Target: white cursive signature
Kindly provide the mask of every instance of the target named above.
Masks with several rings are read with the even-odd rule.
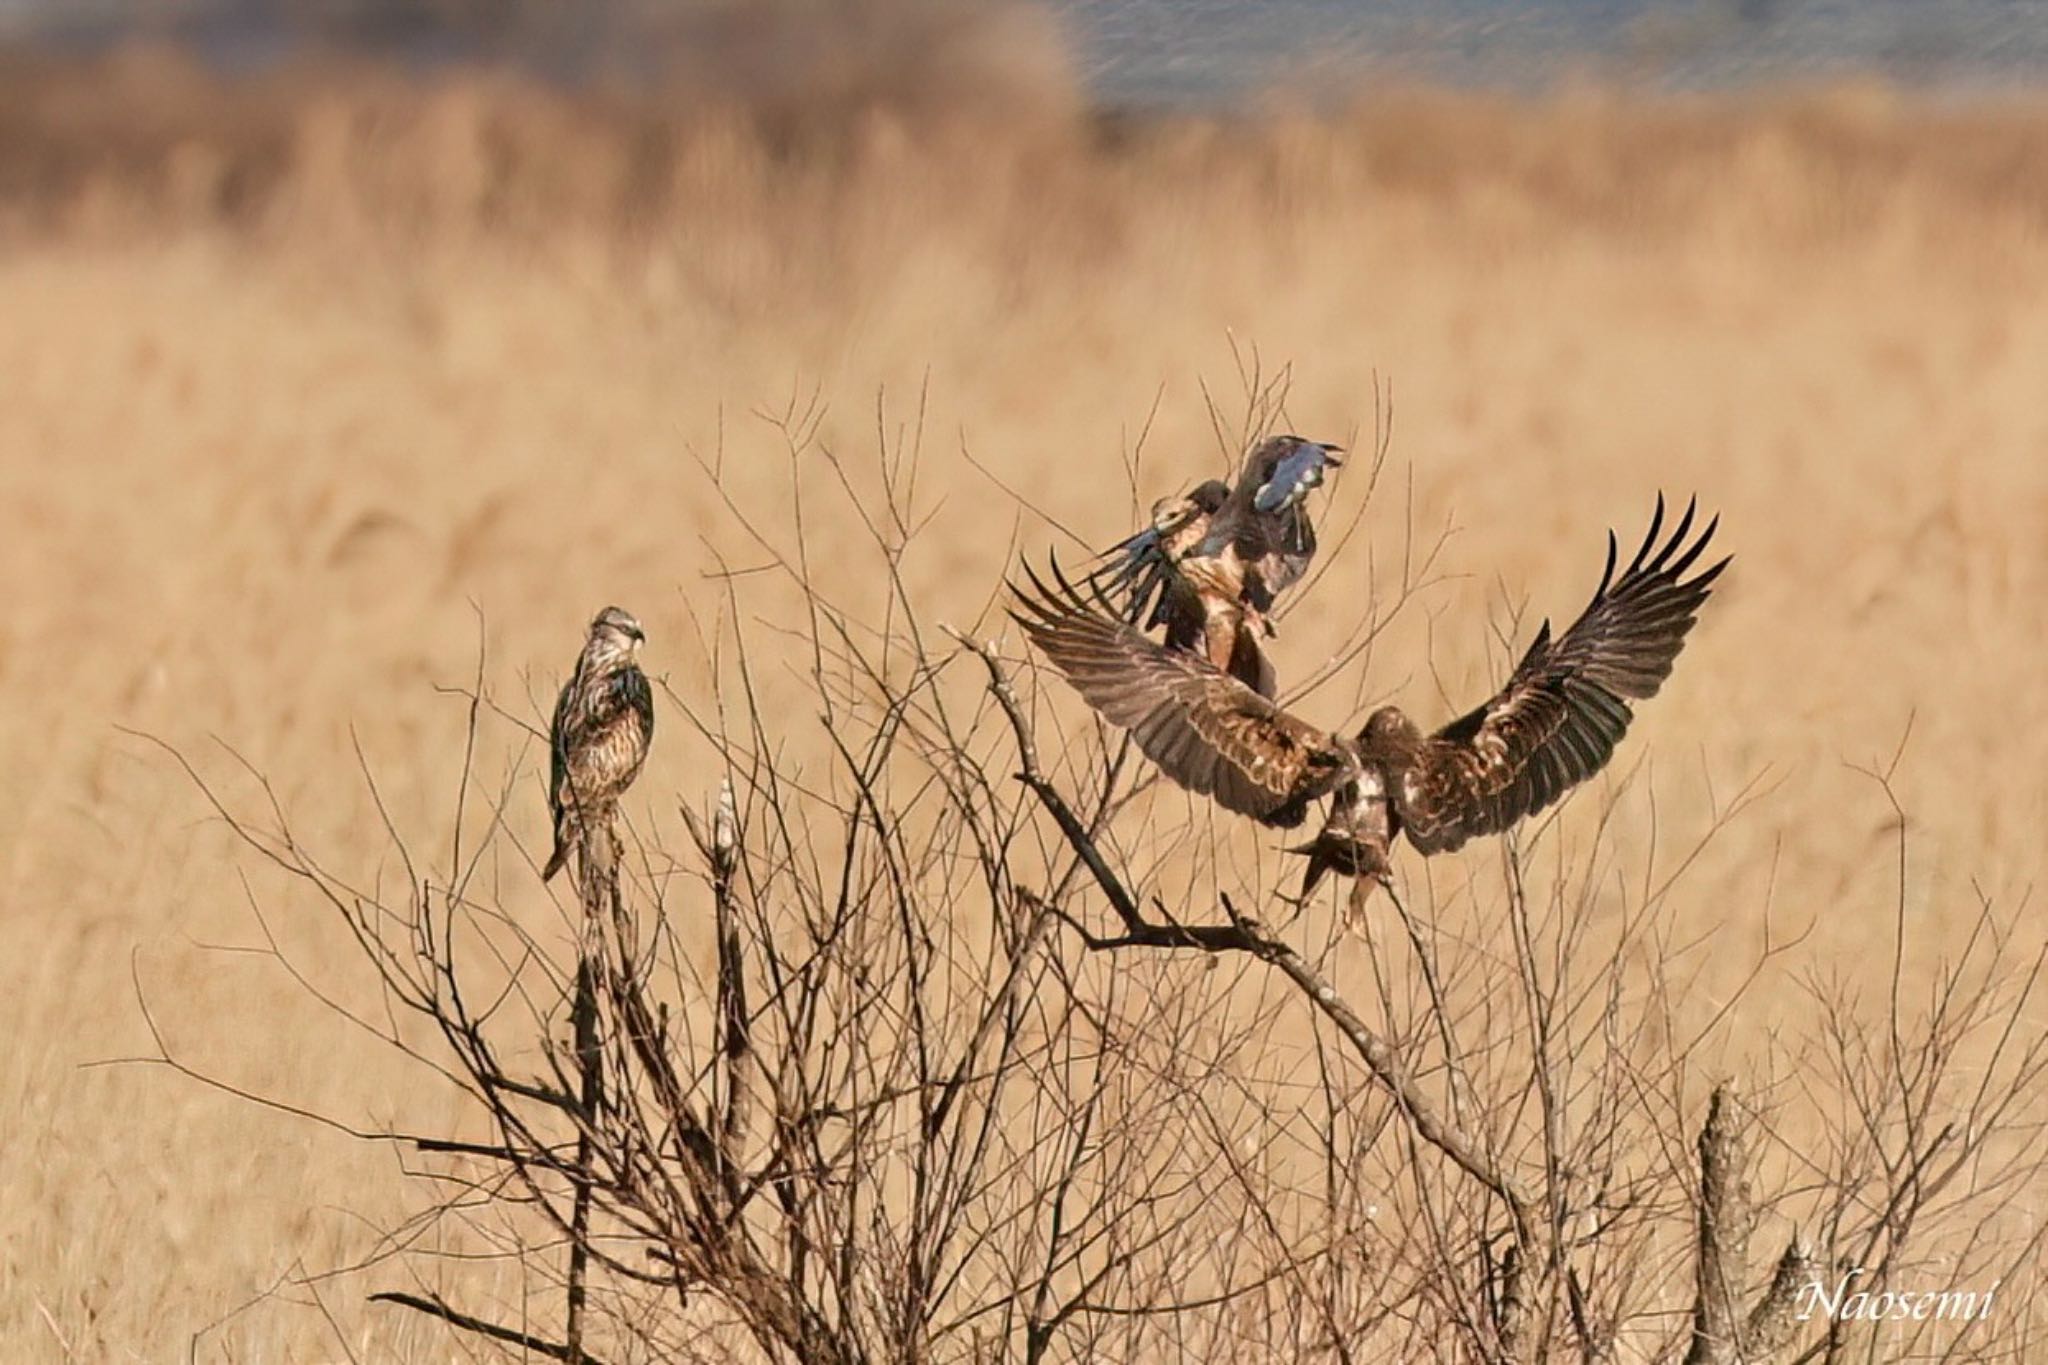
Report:
[[[1831,1290],[1816,1279],[1800,1291],[1798,1317],[1802,1322],[1811,1319],[1817,1310],[1834,1321],[1974,1321],[1988,1319],[2000,1281],[1996,1281],[1983,1291],[1945,1290],[1908,1291],[1887,1289],[1876,1292],[1853,1288],[1854,1281],[1868,1272],[1856,1267],[1840,1278]]]

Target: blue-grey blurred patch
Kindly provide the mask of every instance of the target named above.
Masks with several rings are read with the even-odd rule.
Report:
[[[1038,0],[1062,31],[1073,66],[1094,101],[1125,107],[1216,104],[1270,95],[1287,101],[1342,99],[1390,79],[1529,91],[1579,77],[1687,91],[1863,76],[1963,92],[2037,85],[2048,75],[2048,21],[2038,0],[1325,0]],[[796,0],[371,0],[0,0],[0,45],[94,50],[134,36],[185,44],[223,67],[259,65],[306,45],[343,48],[425,65],[470,59],[504,62],[570,80],[680,66],[697,72],[719,69],[719,48],[778,43],[793,49],[858,47],[864,26],[884,37],[901,28],[906,9],[971,25],[979,14],[1019,8],[1006,0],[863,0],[825,7]],[[776,69],[777,63],[747,61],[745,70]]]
[[[1111,581],[1118,586],[1129,587],[1161,553],[1162,535],[1157,527],[1147,527],[1110,549],[1104,557],[1122,555],[1114,567]]]
[[[1165,555],[1163,534],[1157,526],[1145,528],[1107,551],[1104,557],[1115,560],[1090,578],[1112,599],[1124,598],[1124,618],[1149,629],[1164,623],[1166,598],[1174,567]]]
[[[1290,507],[1304,499],[1310,491],[1323,483],[1327,466],[1332,463],[1331,454],[1334,448],[1302,440],[1291,453],[1281,459],[1269,481],[1258,489],[1254,497],[1254,508],[1261,513],[1270,513]]]
[[[1687,92],[1872,76],[1905,84],[1971,91],[2038,85],[2048,76],[2048,8],[2034,0],[1456,0],[1168,0],[1051,0],[1074,45],[1082,76],[1098,97],[1125,104],[1188,104],[1269,95],[1296,102],[1312,89],[1337,100],[1391,79],[1526,91],[1580,78]]]

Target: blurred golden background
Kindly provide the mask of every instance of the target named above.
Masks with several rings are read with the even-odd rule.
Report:
[[[1073,544],[1013,501],[984,468],[1097,547],[1133,526],[1136,508],[1225,464],[1204,397],[1242,409],[1241,362],[1288,370],[1287,426],[1365,444],[1378,373],[1394,390],[1393,452],[1365,528],[1273,646],[1285,678],[1312,672],[1323,637],[1401,562],[1404,529],[1452,528],[1435,584],[1375,652],[1357,695],[1436,720],[1475,702],[1504,666],[1509,610],[1569,618],[1592,587],[1606,529],[1638,535],[1656,492],[1700,495],[1736,559],[1664,695],[1645,707],[1619,763],[1644,765],[1624,808],[1686,842],[1747,781],[1765,793],[1692,869],[1683,921],[1714,942],[1707,997],[1741,977],[1764,941],[1814,926],[1800,960],[1744,1003],[1737,1033],[1798,1029],[1801,973],[1854,973],[1890,935],[1894,828],[1881,792],[1851,765],[1884,764],[1909,731],[1897,785],[1914,827],[1906,906],[1931,959],[1984,893],[2015,908],[2041,874],[2048,807],[2048,106],[2027,97],[1944,99],[1871,85],[1712,95],[1562,89],[1534,97],[1387,86],[1319,106],[1104,114],[1081,91],[1057,32],[1038,15],[936,13],[818,73],[796,94],[554,84],[511,70],[310,57],[228,77],[168,48],[10,58],[0,85],[0,676],[0,1032],[12,1041],[0,1066],[0,1354],[20,1358],[294,1360],[441,1358],[440,1331],[364,1305],[358,1282],[279,1283],[368,1255],[409,1198],[389,1153],[150,1068],[84,1065],[150,1051],[139,993],[182,1055],[236,1085],[369,1125],[456,1112],[444,1089],[341,1029],[268,959],[230,840],[153,735],[244,791],[221,742],[270,777],[303,838],[363,877],[391,876],[357,752],[408,829],[433,830],[461,765],[461,700],[483,634],[498,697],[540,717],[595,610],[616,600],[647,624],[649,665],[680,695],[703,695],[713,570],[759,560],[699,460],[770,520],[787,515],[793,470],[768,413],[821,404],[820,442],[853,453],[922,413],[927,530],[903,570],[933,619],[999,633],[990,605],[1015,545]],[[635,821],[669,835],[712,783],[672,726],[633,796]],[[290,916],[257,872],[270,929],[321,962],[333,935]],[[545,815],[535,748],[513,832],[544,853]],[[504,868],[507,901],[547,905],[529,870]],[[1354,698],[1329,689],[1301,709],[1334,725]],[[863,534],[821,512],[813,553]]]

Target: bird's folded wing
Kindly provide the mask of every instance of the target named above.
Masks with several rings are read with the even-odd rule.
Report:
[[[1355,771],[1350,757],[1326,734],[1288,714],[1195,654],[1163,648],[1118,616],[1098,595],[1092,602],[1061,574],[1055,561],[1050,586],[1026,565],[1030,589],[1013,586],[1019,607],[1012,613],[1035,643],[1091,706],[1112,723],[1129,730],[1139,747],[1172,780],[1232,810],[1274,824],[1299,824],[1308,803],[1335,788]]]
[[[559,821],[563,806],[569,751],[575,742],[573,703],[578,681],[573,674],[558,696],[550,727],[549,743],[550,753],[550,772],[548,794],[551,819]]]
[[[643,738],[651,738],[654,718],[651,686],[644,672],[639,667],[625,667],[615,674],[606,692],[599,723],[608,724],[617,717],[630,712],[638,718]]]
[[[1628,702],[1653,696],[1667,677],[1709,588],[1728,563],[1726,557],[1686,579],[1712,537],[1717,519],[1688,543],[1696,509],[1691,503],[1670,538],[1659,543],[1665,508],[1660,495],[1649,533],[1628,568],[1616,579],[1616,542],[1610,532],[1607,564],[1599,588],[1578,620],[1553,642],[1547,620],[1499,695],[1426,740],[1418,756],[1394,787],[1398,810],[1411,841],[1425,854],[1454,849],[1473,836],[1496,832],[1548,805],[1606,764],[1633,716]]]

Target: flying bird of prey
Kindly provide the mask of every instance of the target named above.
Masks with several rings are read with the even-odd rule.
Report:
[[[581,654],[558,699],[549,736],[552,755],[549,801],[555,844],[542,876],[549,881],[563,866],[572,848],[584,848],[586,831],[609,826],[621,796],[639,774],[648,752],[654,724],[650,684],[635,660],[646,636],[636,618],[618,607],[607,607],[593,619]]]
[[[1633,716],[1629,703],[1657,693],[1726,558],[1687,577],[1714,533],[1718,518],[1692,539],[1692,503],[1668,539],[1660,540],[1666,510],[1661,496],[1643,545],[1617,578],[1617,542],[1610,532],[1606,568],[1590,603],[1570,627],[1554,639],[1547,620],[1497,696],[1430,735],[1395,706],[1380,707],[1353,737],[1330,733],[1292,715],[1198,655],[1166,649],[1085,597],[1052,565],[1052,587],[1026,566],[1033,591],[1018,590],[1017,621],[1094,710],[1131,733],[1139,747],[1172,781],[1272,827],[1296,828],[1317,800],[1332,799],[1324,826],[1312,841],[1289,850],[1309,856],[1303,899],[1328,871],[1382,881],[1390,875],[1389,849],[1401,834],[1423,855],[1447,851],[1541,810],[1606,764]]]
[[[1195,652],[1263,697],[1273,696],[1276,679],[1259,641],[1273,630],[1266,617],[1276,597],[1305,573],[1317,545],[1304,503],[1308,493],[1324,481],[1326,467],[1339,466],[1338,447],[1284,434],[1262,442],[1248,456],[1234,487],[1212,479],[1183,497],[1163,499],[1154,506],[1152,524],[1109,551],[1122,559],[1092,576],[1094,583],[1112,595],[1125,594],[1124,618],[1144,629],[1164,625],[1166,649]]]
[[[1231,488],[1220,480],[1208,480],[1187,494],[1161,499],[1154,504],[1151,524],[1105,553],[1116,561],[1091,574],[1091,579],[1112,597],[1123,596],[1122,616],[1145,631],[1164,626],[1167,649],[1198,652],[1263,696],[1273,696],[1277,679],[1255,633],[1258,623],[1234,600],[1207,601],[1194,583],[1179,572],[1179,562],[1206,540],[1213,517],[1228,500]]]
[[[1263,619],[1277,597],[1304,575],[1317,548],[1314,530],[1305,508],[1306,494],[1323,483],[1327,467],[1341,467],[1341,447],[1292,435],[1269,437],[1252,451],[1226,501],[1211,518],[1205,538],[1177,564],[1183,578],[1192,579],[1205,598],[1226,598],[1242,603]]]

